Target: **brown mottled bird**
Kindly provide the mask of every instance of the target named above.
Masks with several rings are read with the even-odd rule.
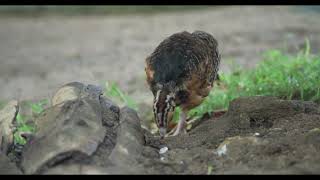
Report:
[[[205,97],[207,97],[213,86],[213,82],[218,78],[218,73],[220,61],[220,57],[217,40],[211,35],[203,31],[196,31],[192,33],[184,31],[172,35],[161,42],[151,55],[146,58],[146,65],[145,69],[147,77],[147,82],[154,96],[153,109],[155,121],[158,127],[161,138],[165,136],[167,132],[168,125],[172,119],[175,107],[179,106],[182,110],[178,124],[175,129],[173,136],[178,135],[181,131],[185,131],[187,112],[191,109],[201,104]]]

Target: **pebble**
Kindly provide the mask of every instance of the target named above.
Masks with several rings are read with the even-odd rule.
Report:
[[[227,151],[227,147],[225,143],[221,148],[218,149],[216,153],[219,155],[217,156],[220,156],[225,155]]]
[[[163,154],[167,152],[168,151],[168,147],[164,146],[166,147],[161,148],[159,152],[159,154]]]

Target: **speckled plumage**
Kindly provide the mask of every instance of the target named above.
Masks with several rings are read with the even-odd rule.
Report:
[[[157,83],[164,84],[173,83],[178,87],[182,86],[187,81],[191,79],[192,75],[196,75],[202,80],[207,82],[212,83],[216,77],[220,61],[220,56],[217,47],[217,41],[212,37],[211,43],[208,43],[201,39],[194,33],[189,33],[185,31],[183,32],[174,34],[163,41],[160,44],[155,50],[147,59],[146,61],[148,68],[155,72],[153,76],[149,81],[149,85],[153,86]]]
[[[189,110],[194,107],[200,104],[209,93],[218,74],[220,59],[220,55],[218,49],[218,44],[215,38],[211,35],[202,31],[196,31],[192,33],[184,31],[172,35],[164,40],[159,44],[151,55],[146,58],[146,69],[147,81],[155,97],[154,111],[160,112],[165,110],[168,105],[164,102],[170,93],[175,105],[180,106],[185,111]]]

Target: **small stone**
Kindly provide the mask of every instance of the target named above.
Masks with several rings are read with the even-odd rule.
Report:
[[[80,95],[81,91],[85,86],[85,85],[79,82],[73,82],[71,83],[65,84],[65,85],[58,89],[56,93],[54,95],[52,99],[52,106],[54,106],[58,104],[60,104],[64,102],[73,100],[77,99]]]
[[[227,145],[225,144],[220,148],[218,148],[217,152],[218,156],[221,156],[226,154],[227,150]]]
[[[160,149],[159,154],[163,154],[167,152],[168,151],[168,147],[164,147]]]

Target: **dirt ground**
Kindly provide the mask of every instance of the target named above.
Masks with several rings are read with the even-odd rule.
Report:
[[[282,100],[275,97],[258,96],[238,98],[232,101],[229,108],[222,116],[208,116],[198,120],[187,133],[182,133],[177,136],[166,137],[162,141],[157,134],[153,135],[147,130],[141,127],[141,120],[136,111],[126,107],[120,108],[107,98],[101,96],[101,89],[95,86],[75,82],[69,84],[58,91],[52,100],[53,105],[33,119],[38,131],[27,138],[28,142],[23,147],[12,144],[11,132],[16,120],[17,102],[9,104],[0,113],[0,174],[159,174],[320,174],[320,105],[310,101],[288,100]]]
[[[304,46],[305,37],[310,39],[312,50],[317,53],[320,46],[320,39],[318,35],[320,31],[319,17],[320,13],[308,11],[300,7],[274,6],[229,6],[202,10],[139,15],[105,16],[60,16],[56,15],[33,17],[16,17],[0,16],[0,27],[0,100],[19,99],[31,99],[44,98],[52,95],[57,87],[72,81],[104,85],[105,81],[115,81],[136,100],[149,102],[152,97],[145,82],[144,65],[144,60],[164,38],[176,32],[185,31],[203,30],[213,34],[219,40],[222,57],[222,71],[228,71],[230,66],[228,63],[232,60],[244,67],[253,67],[261,58],[261,52],[271,48],[286,48],[292,52]]]

